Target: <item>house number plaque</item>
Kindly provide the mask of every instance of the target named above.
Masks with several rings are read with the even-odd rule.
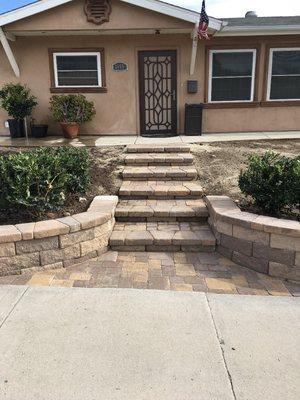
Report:
[[[124,62],[117,62],[112,65],[113,72],[114,71],[119,72],[124,71],[128,71],[128,64]]]

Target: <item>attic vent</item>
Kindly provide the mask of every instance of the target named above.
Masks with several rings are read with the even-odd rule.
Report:
[[[111,8],[110,1],[108,0],[86,0],[85,7],[84,9],[87,16],[87,21],[99,25],[109,21],[109,17],[111,12]]]

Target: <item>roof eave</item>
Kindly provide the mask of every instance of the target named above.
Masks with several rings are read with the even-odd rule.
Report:
[[[199,13],[162,2],[163,1],[151,0],[120,0],[127,3],[141,7],[167,15],[188,22],[195,23],[199,21]],[[12,11],[2,15],[0,15],[0,27],[34,15],[61,5],[71,2],[72,0],[42,0]],[[209,27],[211,30],[218,31],[222,28],[223,21],[212,17],[210,17]]]
[[[225,26],[221,31],[216,34],[219,36],[249,36],[272,35],[285,35],[300,34],[300,25],[279,25],[275,26]]]
[[[74,0],[44,0],[33,3],[26,6],[11,11],[0,16],[0,26],[3,26],[31,16],[47,10],[66,3],[73,1]]]
[[[152,0],[120,0],[130,4],[135,5],[141,7],[154,11],[195,24],[199,21],[200,15],[198,12],[186,9],[169,4],[162,1]],[[218,31],[221,29],[223,21],[212,17],[209,17],[209,28],[213,30]]]

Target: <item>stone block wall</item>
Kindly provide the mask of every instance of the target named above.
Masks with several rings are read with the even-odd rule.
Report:
[[[67,267],[97,256],[107,250],[109,238],[114,226],[115,221],[114,216],[115,210],[118,200],[118,196],[96,196],[93,201],[87,212],[82,213],[67,217],[33,223],[0,226],[0,276],[15,274],[20,274],[23,270],[50,269]]]
[[[281,219],[259,215],[241,211],[233,201],[228,196],[207,196],[206,201],[210,216],[209,222],[217,240],[217,250],[222,254],[238,264],[262,273],[281,278],[296,281],[300,281],[300,223],[297,221]]]

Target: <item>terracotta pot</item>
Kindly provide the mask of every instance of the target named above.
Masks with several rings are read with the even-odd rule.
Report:
[[[77,137],[78,136],[79,128],[79,124],[74,122],[69,123],[65,123],[61,122],[60,125],[62,129],[64,137],[68,139],[73,139]]]

